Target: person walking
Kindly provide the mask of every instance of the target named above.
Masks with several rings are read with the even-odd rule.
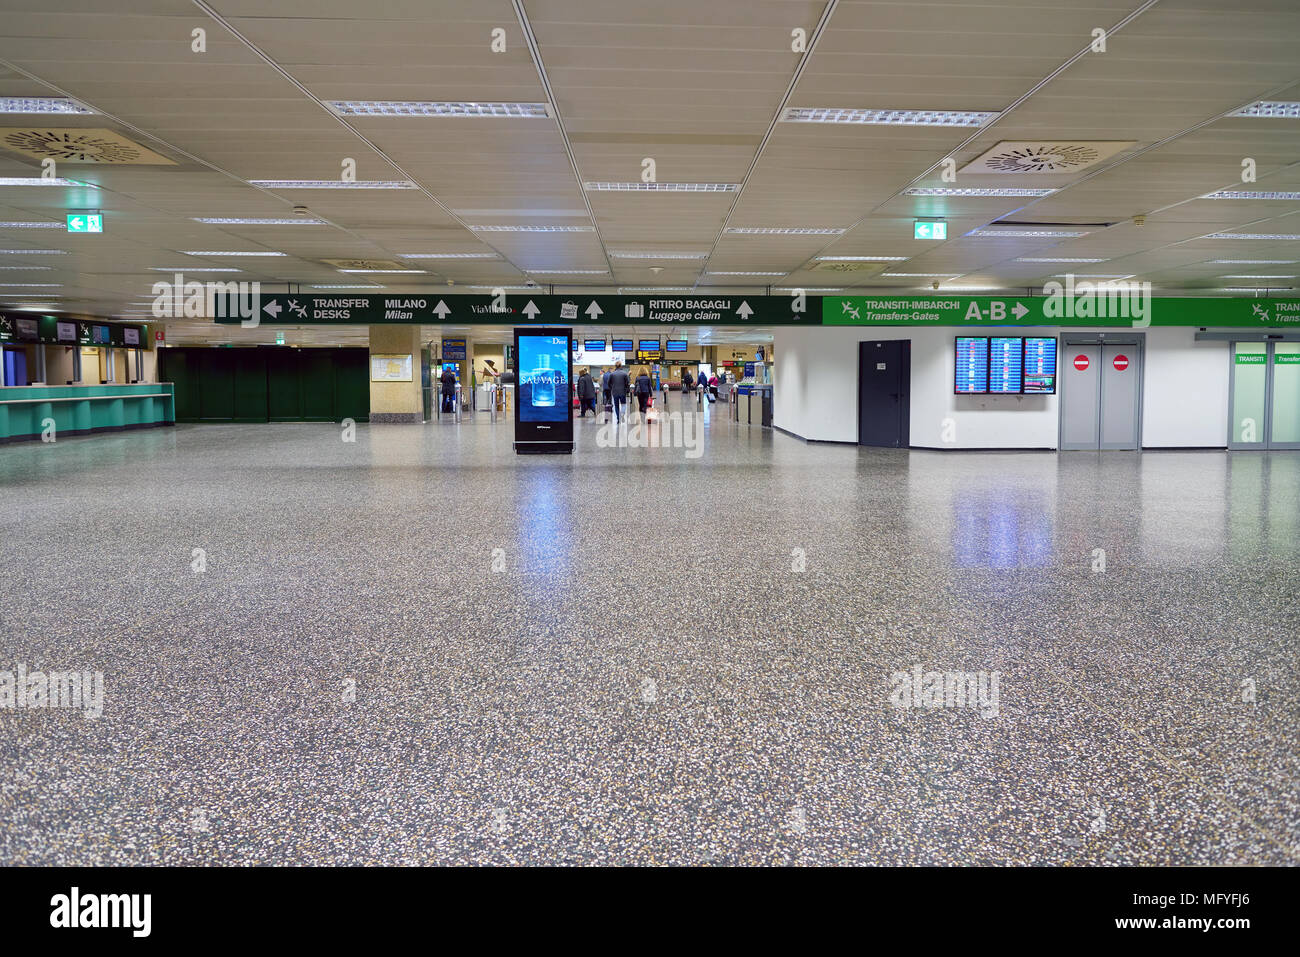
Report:
[[[647,412],[650,398],[653,392],[653,383],[646,369],[642,369],[635,382],[635,390],[639,412],[643,415]]]
[[[693,386],[693,378],[689,370],[683,370],[681,382],[681,390],[683,405]]]
[[[607,410],[611,405],[611,394],[609,384],[609,380],[611,373],[609,369],[605,369],[602,373],[601,380],[601,390],[603,401],[602,409]]]
[[[442,413],[454,413],[454,405],[456,381],[456,376],[450,367],[445,367],[440,379],[441,383],[442,407]]]
[[[577,383],[580,403],[580,417],[585,418],[588,408],[595,417],[596,411],[595,405],[597,393],[595,383],[588,369],[584,369]]]
[[[629,393],[630,380],[627,371],[623,369],[621,361],[616,361],[614,368],[609,377],[609,390],[612,402],[616,423],[621,420],[623,406]]]

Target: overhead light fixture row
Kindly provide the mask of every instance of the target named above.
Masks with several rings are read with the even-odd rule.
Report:
[[[76,101],[66,97],[0,97],[0,114],[38,115],[55,114],[69,114],[84,115],[93,114],[95,111]]]
[[[727,234],[746,235],[840,235],[846,232],[846,228],[816,227],[730,227],[726,229]]]
[[[314,225],[324,225],[323,221],[309,217],[281,218],[242,218],[220,217],[193,217],[194,221],[207,224],[224,225],[273,225],[277,226]]]
[[[486,102],[372,101],[335,100],[325,103],[333,112],[346,116],[421,117],[492,117],[515,118],[545,118],[549,116],[548,105],[543,103]]]
[[[1200,199],[1225,200],[1267,200],[1300,201],[1300,192],[1292,191],[1257,191],[1222,190],[1202,195]]]
[[[645,182],[635,181],[633,182],[583,182],[584,189],[588,191],[662,192],[733,192],[740,188],[738,183],[705,183]]]
[[[332,180],[249,180],[250,185],[274,190],[315,189],[407,190],[419,188],[416,183],[409,181],[354,181]]]
[[[1277,118],[1300,119],[1300,102],[1268,101],[1258,101],[1231,113],[1227,116],[1238,117]]]
[[[593,232],[595,227],[576,225],[472,225],[468,227],[473,231],[502,232]]]
[[[38,177],[0,177],[0,186],[21,187],[81,187],[93,189],[100,189],[96,184],[59,177],[50,178]]]
[[[916,187],[904,190],[904,195],[927,197],[946,197],[1009,198],[1042,197],[1057,192],[1052,188],[993,187]]]
[[[835,108],[789,107],[782,113],[781,122],[829,123],[833,124],[955,127],[978,127],[986,124],[999,115],[997,111],[909,110]]]
[[[274,251],[182,251],[182,254],[197,257],[284,257],[286,253]]]

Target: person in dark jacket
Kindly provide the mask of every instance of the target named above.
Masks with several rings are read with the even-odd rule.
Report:
[[[689,370],[683,370],[681,382],[681,392],[683,401],[693,388],[693,378]]]
[[[614,369],[609,378],[609,386],[616,422],[621,421],[622,408],[626,400],[629,391],[630,381],[627,371],[623,369],[621,362],[616,362]]]
[[[649,401],[653,391],[653,383],[647,371],[643,369],[638,376],[635,383],[635,391],[638,403],[638,408],[640,413],[644,414],[648,410]]]
[[[589,408],[593,415],[597,412],[595,406],[597,393],[596,386],[589,369],[584,369],[577,383],[580,406],[580,417],[584,418]]]
[[[456,381],[456,374],[449,368],[444,368],[441,378],[442,412],[447,413],[454,412],[454,405]]]

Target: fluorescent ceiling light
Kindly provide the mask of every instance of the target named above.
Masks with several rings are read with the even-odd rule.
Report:
[[[234,225],[324,225],[323,221],[309,217],[281,218],[238,218],[216,217],[192,217],[195,221],[207,224]]]
[[[0,114],[94,114],[93,110],[67,97],[0,97]]]
[[[918,126],[961,127],[976,127],[984,125],[997,116],[999,112],[935,110],[900,110],[788,107],[781,116],[781,122]]]
[[[679,286],[675,287],[668,286],[648,287],[620,287],[619,293],[647,293],[674,292],[689,293],[699,291],[694,287]]]
[[[327,180],[248,180],[250,185],[271,189],[289,190],[294,189],[418,189],[418,185],[409,181],[357,181]]]
[[[63,284],[59,283],[0,283],[0,288],[61,288]]]
[[[904,190],[904,195],[919,196],[985,197],[1041,197],[1056,192],[1051,188],[1031,188],[1009,187],[993,188],[959,187],[917,187]]]
[[[563,270],[535,269],[529,269],[525,268],[524,271],[531,274],[542,275],[608,275],[608,270],[604,269],[585,269]]]
[[[285,257],[286,253],[271,251],[182,251],[182,254],[199,257]]]
[[[842,292],[845,287],[772,287],[781,292],[788,292],[798,288],[807,293],[831,293]]]
[[[1237,274],[1235,275],[1225,275],[1218,278],[1224,279],[1244,279],[1259,280],[1282,279],[1296,279],[1297,275],[1282,275],[1278,274],[1272,275],[1245,275]]]
[[[41,249],[0,249],[0,254],[25,255],[57,255],[68,254],[63,250]]]
[[[1222,190],[1202,195],[1200,199],[1223,200],[1273,200],[1300,201],[1300,192],[1292,191],[1259,191]]]
[[[505,285],[472,285],[465,288],[476,290],[490,290],[501,289],[505,291],[523,291],[535,293],[540,293],[539,287],[535,286]]]
[[[891,272],[881,273],[882,277],[893,278],[943,278],[954,279],[958,277],[951,272],[939,273],[913,273]]]
[[[32,304],[20,304],[11,306],[10,308],[21,311],[42,312],[59,312],[64,311],[62,308],[51,304]]]
[[[1287,241],[1300,240],[1300,234],[1275,234],[1253,233],[1213,233],[1202,238],[1209,239],[1229,239],[1252,240],[1276,240]]]
[[[1238,287],[1222,287],[1225,291],[1240,292],[1254,292],[1262,290],[1289,290],[1295,287],[1287,286],[1264,286]]]
[[[610,258],[648,260],[702,260],[708,257],[708,252],[675,252],[637,251],[610,251]]]
[[[1296,260],[1267,260],[1259,259],[1249,260],[1227,259],[1216,259],[1208,261],[1213,264],[1257,265],[1288,265],[1295,264],[1300,261]]]
[[[549,113],[546,103],[470,102],[376,101],[329,101],[325,104],[336,113],[348,116],[473,117],[547,118]]]
[[[969,238],[1075,238],[1087,235],[1087,231],[1062,230],[1008,229],[999,229],[988,227],[984,227],[972,231],[965,236]]]
[[[53,267],[43,266],[25,266],[0,266],[0,271],[49,271]]]
[[[716,276],[739,276],[760,277],[783,276],[789,273],[786,271],[708,271],[705,275]]]
[[[1028,263],[1096,263],[1108,261],[1104,258],[1057,257],[1019,257],[1014,261]]]
[[[427,270],[415,269],[337,269],[338,272],[346,274],[427,274]]]
[[[899,256],[849,256],[824,255],[815,257],[816,261],[849,262],[899,262],[904,261],[911,257]]]
[[[1071,276],[1077,279],[1089,279],[1118,280],[1132,278],[1137,274],[1094,274],[1068,273],[1066,274],[1053,274],[1053,278],[1067,278]]]
[[[66,229],[66,223],[44,222],[0,222],[0,228],[12,229],[23,228],[43,228]]]
[[[1300,102],[1266,101],[1259,101],[1228,114],[1230,116],[1269,118],[1282,118],[1295,119],[1300,118]]]
[[[473,231],[506,232],[593,232],[595,228],[591,226],[565,225],[472,225],[468,227]]]
[[[239,273],[241,270],[231,267],[198,267],[190,265],[170,267],[150,267],[150,271],[154,271],[170,273],[182,273],[186,272],[203,273]]]
[[[731,183],[674,183],[638,182],[587,182],[583,184],[585,190],[590,191],[666,192],[732,192],[739,189],[739,184]]]
[[[821,227],[730,227],[725,231],[729,234],[750,235],[839,235],[845,232],[845,228]]]
[[[499,255],[494,252],[458,252],[454,253],[410,253],[398,254],[399,258],[410,259],[500,259]]]
[[[949,286],[945,285],[945,291],[996,291],[1007,287],[995,285],[963,285]]]
[[[0,177],[0,186],[49,186],[72,187],[84,187],[94,189],[100,189],[96,184],[78,181],[60,177],[53,178],[33,177]]]
[[[381,285],[371,284],[360,285],[354,284],[316,284],[309,287],[315,289],[348,290],[380,289],[387,288]]]

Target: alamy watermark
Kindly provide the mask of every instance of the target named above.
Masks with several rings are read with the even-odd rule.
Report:
[[[154,297],[152,315],[158,319],[194,318],[239,318],[241,327],[250,328],[260,325],[261,291],[259,282],[229,282],[185,280],[183,273],[174,273],[173,281],[163,280],[154,283],[150,289]]]
[[[102,672],[29,671],[24,663],[18,663],[14,671],[0,671],[0,709],[40,709],[61,708],[82,710],[89,721],[102,716],[104,695],[104,677]]]
[[[897,671],[892,674],[890,701],[895,708],[907,709],[916,708],[939,709],[971,708],[978,710],[981,716],[987,718],[997,717],[999,709],[1001,671],[985,672],[925,671],[922,665],[916,664],[908,671]]]
[[[703,415],[674,411],[659,413],[650,419],[640,416],[635,423],[629,424],[628,417],[619,422],[607,422],[598,430],[596,438],[597,446],[601,448],[683,448],[687,459],[700,458],[703,453]]]
[[[1043,314],[1046,318],[1061,319],[1109,319],[1120,318],[1129,319],[1134,328],[1150,327],[1152,302],[1150,282],[1132,282],[1125,280],[1111,280],[1095,282],[1085,279],[1077,282],[1074,274],[1065,274],[1065,284],[1053,280],[1044,284]]]

